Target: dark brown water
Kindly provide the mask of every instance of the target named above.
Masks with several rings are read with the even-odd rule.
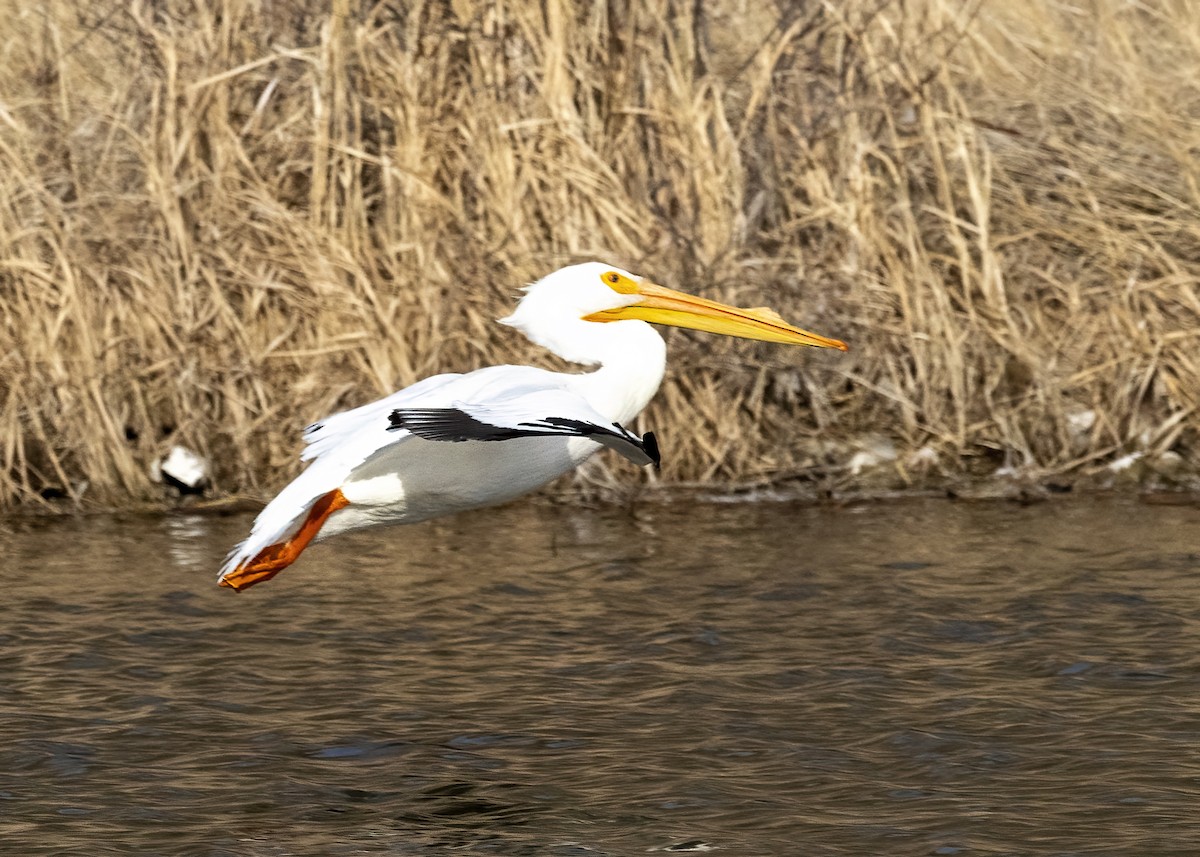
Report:
[[[1120,501],[1077,501],[1029,507],[921,502],[835,510],[779,505],[649,507],[636,513],[519,506],[444,522],[346,537],[312,548],[296,567],[241,597],[214,585],[215,568],[250,520],[199,516],[9,522],[0,533],[5,568],[0,630],[0,851],[6,854],[389,855],[616,855],[709,850],[731,855],[1200,854],[1200,510]]]

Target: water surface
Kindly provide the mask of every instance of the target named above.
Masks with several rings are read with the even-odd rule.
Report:
[[[1026,506],[928,501],[837,509],[775,504],[568,510],[527,503],[430,524],[352,535],[312,547],[294,568],[240,596],[214,586],[215,568],[250,518],[188,515],[7,522],[0,527],[6,582],[0,622],[0,841],[11,854],[388,855],[610,855],[709,851],[728,855],[1189,854],[1200,836],[1200,510],[1110,499]]]

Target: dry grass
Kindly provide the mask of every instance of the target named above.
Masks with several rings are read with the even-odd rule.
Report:
[[[828,488],[850,485],[853,450],[895,446],[896,460],[874,471],[877,484],[901,485],[990,473],[1003,464],[1034,478],[1086,476],[1130,451],[1175,476],[1199,470],[1200,314],[1200,20],[1187,0],[904,0],[652,2],[403,2],[184,0],[26,4],[0,0],[0,505],[35,504],[54,491],[101,505],[156,500],[148,464],[176,441],[215,458],[217,492],[267,493],[295,471],[299,426],[437,371],[546,359],[492,319],[508,311],[516,286],[571,260],[605,258],[683,289],[776,308],[801,324],[851,342],[848,356],[671,335],[674,371],[644,421],[665,439],[667,481],[722,484],[808,479]],[[603,462],[583,477],[593,488],[635,482],[627,468]]]

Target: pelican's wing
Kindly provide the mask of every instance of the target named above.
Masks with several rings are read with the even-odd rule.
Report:
[[[640,437],[597,413],[582,397],[561,388],[532,390],[487,403],[455,402],[447,407],[401,407],[391,411],[389,431],[405,431],[426,440],[455,442],[472,441],[502,441],[525,437],[585,437],[613,449],[637,465],[660,464],[661,458],[656,439],[652,432]]]

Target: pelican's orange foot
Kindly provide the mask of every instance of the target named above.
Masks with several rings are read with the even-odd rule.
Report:
[[[279,573],[288,563],[272,567],[264,567],[252,564],[241,566],[225,575],[219,582],[221,586],[231,588],[239,592],[256,584],[269,579]]]
[[[240,592],[258,583],[268,580],[293,563],[318,532],[330,515],[350,504],[338,488],[319,498],[313,505],[304,522],[294,536],[287,541],[266,547],[248,562],[242,564],[222,577],[219,582],[221,586],[228,587]]]

